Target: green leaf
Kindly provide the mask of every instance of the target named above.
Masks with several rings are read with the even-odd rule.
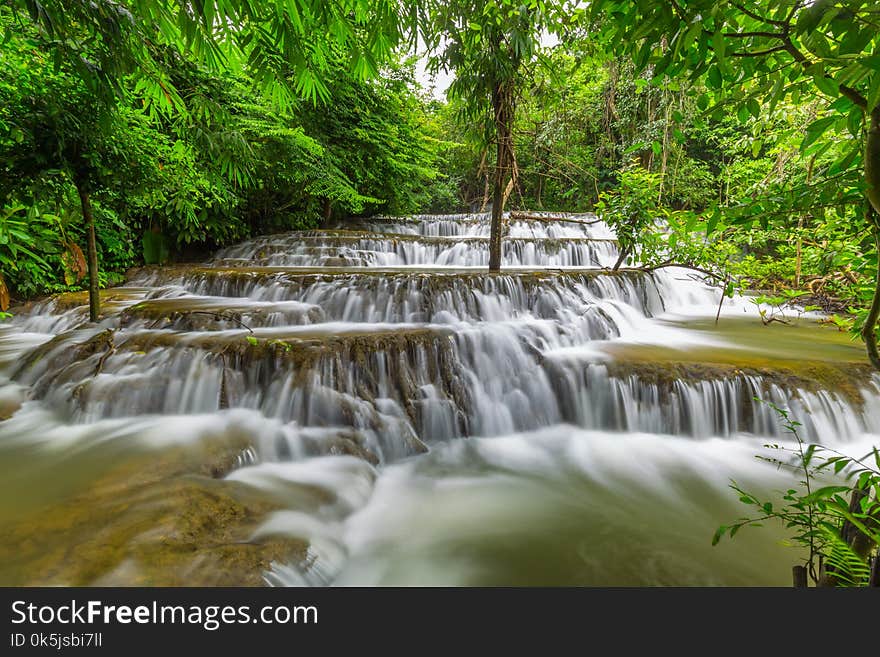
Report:
[[[840,94],[839,85],[831,78],[824,75],[816,75],[813,79],[819,90],[829,96],[836,97]]]
[[[720,211],[716,208],[711,215],[708,220],[706,226],[706,235],[709,236],[715,229],[719,221],[720,217]]]
[[[759,102],[754,98],[749,98],[747,102],[747,107],[750,114],[755,118],[759,118],[761,111],[761,107]]]
[[[830,499],[836,494],[844,492],[848,492],[852,489],[848,486],[826,486],[813,491],[810,495],[804,496],[801,500],[806,504],[812,504],[818,501]]]
[[[763,140],[757,139],[752,142],[751,147],[752,158],[757,158],[759,155],[763,146]]]
[[[707,73],[709,87],[715,89],[720,89],[723,85],[722,74],[718,66],[713,64],[709,69]]]
[[[799,149],[804,150],[809,146],[815,142],[834,124],[836,117],[825,117],[813,121],[806,129],[806,133]]]
[[[854,106],[850,111],[847,117],[847,128],[852,136],[858,138],[860,134],[864,117],[864,112],[860,107]]]

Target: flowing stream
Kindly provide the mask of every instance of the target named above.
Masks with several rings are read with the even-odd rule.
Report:
[[[730,481],[769,494],[792,487],[797,478],[755,456],[775,454],[763,445],[791,442],[769,400],[789,410],[804,437],[852,454],[870,448],[880,431],[880,381],[866,368],[860,347],[807,315],[764,327],[751,300],[739,297],[719,305],[719,292],[685,269],[608,271],[619,255],[613,233],[592,215],[510,217],[501,273],[487,274],[489,217],[483,214],[368,219],[330,229],[266,236],[226,248],[205,264],[141,268],[124,285],[104,291],[102,321],[90,325],[83,294],[65,295],[27,306],[0,328],[0,519],[0,584],[549,585],[788,585],[797,554],[778,527],[747,530],[712,548],[712,531],[748,511],[729,487]]]

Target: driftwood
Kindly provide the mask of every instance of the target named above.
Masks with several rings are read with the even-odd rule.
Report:
[[[537,221],[549,223],[560,222],[572,223],[586,225],[594,225],[601,222],[601,219],[589,220],[577,219],[561,214],[539,213],[524,211],[511,211],[509,214],[511,220]]]

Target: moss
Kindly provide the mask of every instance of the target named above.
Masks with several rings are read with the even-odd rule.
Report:
[[[432,267],[376,268],[296,267],[269,266],[263,267],[234,267],[195,265],[181,266],[165,267],[160,270],[169,280],[177,277],[220,278],[247,278],[253,280],[274,280],[279,278],[304,284],[341,278],[383,279],[428,277],[441,280],[468,280],[503,277],[511,277],[526,281],[544,281],[556,278],[573,279],[590,279],[600,277],[609,277],[651,278],[651,273],[637,268],[621,268],[615,271],[607,268],[536,269],[532,270],[506,269],[493,273],[484,268],[456,269]],[[151,269],[146,267],[131,271],[132,279],[137,278]]]
[[[80,307],[87,307],[89,302],[88,290],[68,292],[30,301],[11,310],[15,314],[32,314],[46,311],[47,304],[53,313],[58,314]],[[102,315],[110,314],[143,297],[145,289],[136,287],[116,287],[100,290],[99,294],[102,308]]]
[[[267,325],[269,315],[282,314],[289,325],[321,322],[323,314],[320,308],[303,303],[289,302],[276,303],[241,301],[233,299],[208,299],[197,297],[178,297],[148,300],[130,306],[123,310],[120,316],[120,327],[128,327],[140,320],[151,329],[163,329],[170,328],[180,331],[200,331],[237,329]]]
[[[383,242],[393,246],[400,243],[417,243],[426,245],[451,246],[458,243],[481,244],[488,244],[489,237],[463,235],[449,236],[433,236],[406,234],[382,233],[362,231],[310,231],[302,233],[288,234],[284,239],[265,242],[252,242],[257,257],[264,257],[268,255],[287,251],[294,245],[304,253],[309,253],[310,244],[315,248],[328,247],[358,247],[365,243],[374,243]],[[556,251],[568,244],[577,243],[617,243],[612,239],[578,238],[551,239],[525,237],[527,238],[505,238],[504,244],[531,243]]]
[[[246,442],[237,440],[199,452],[180,447],[125,460],[94,480],[87,489],[62,504],[54,505],[4,528],[4,539],[0,544],[0,559],[6,585],[63,585],[248,586],[261,584],[262,574],[274,560],[291,561],[304,559],[306,544],[299,540],[250,541],[251,534],[267,513],[280,507],[277,502],[242,484],[215,478],[228,469]],[[326,502],[325,494],[317,490],[312,493],[314,507]]]
[[[812,392],[827,391],[839,394],[858,409],[864,402],[861,390],[869,381],[874,371],[868,364],[799,361],[775,361],[771,363],[757,359],[750,361],[744,358],[736,362],[719,362],[711,363],[691,361],[658,360],[652,361],[623,359],[606,363],[610,376],[621,378],[635,376],[642,382],[656,385],[662,390],[671,390],[675,383],[720,380],[750,376],[758,377],[765,391],[776,385],[794,394],[798,389]]]

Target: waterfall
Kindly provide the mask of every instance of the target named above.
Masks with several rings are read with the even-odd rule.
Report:
[[[141,450],[213,440],[234,445],[219,470],[227,483],[271,497],[276,508],[250,533],[255,541],[281,538],[307,543],[307,558],[273,562],[263,575],[271,584],[348,583],[500,583],[518,577],[515,562],[486,570],[513,524],[533,523],[532,530],[516,529],[526,543],[563,528],[574,513],[580,514],[564,547],[566,561],[527,582],[640,583],[639,575],[615,563],[607,531],[659,541],[660,559],[643,583],[766,583],[770,580],[744,561],[727,574],[718,574],[716,554],[701,551],[689,573],[676,572],[689,552],[679,535],[707,534],[737,510],[726,503],[726,480],[741,475],[767,488],[781,477],[749,464],[762,443],[790,439],[768,401],[788,409],[803,438],[854,450],[880,430],[880,380],[859,364],[850,346],[840,340],[813,354],[781,358],[757,331],[787,328],[761,326],[755,305],[742,298],[722,301],[720,329],[693,328],[719,310],[719,291],[688,270],[607,269],[618,259],[618,246],[608,226],[592,215],[510,215],[501,273],[487,273],[489,215],[375,217],[330,228],[259,237],[221,250],[208,263],[141,268],[123,286],[104,291],[102,321],[90,325],[82,292],[31,304],[0,330],[1,406],[16,412],[0,426],[0,447],[22,451],[29,440],[40,449]],[[704,501],[696,514],[706,526],[675,519],[654,540],[608,515],[605,504],[631,512],[635,523],[694,506],[679,493],[683,486]],[[637,497],[661,500],[646,511],[633,504]],[[758,542],[769,563],[780,561],[768,544]],[[418,518],[418,509],[436,509],[437,518]],[[566,499],[566,488],[593,501]],[[323,506],[305,501],[318,489]],[[436,567],[436,581],[422,572]],[[476,507],[466,510],[470,490]]]

